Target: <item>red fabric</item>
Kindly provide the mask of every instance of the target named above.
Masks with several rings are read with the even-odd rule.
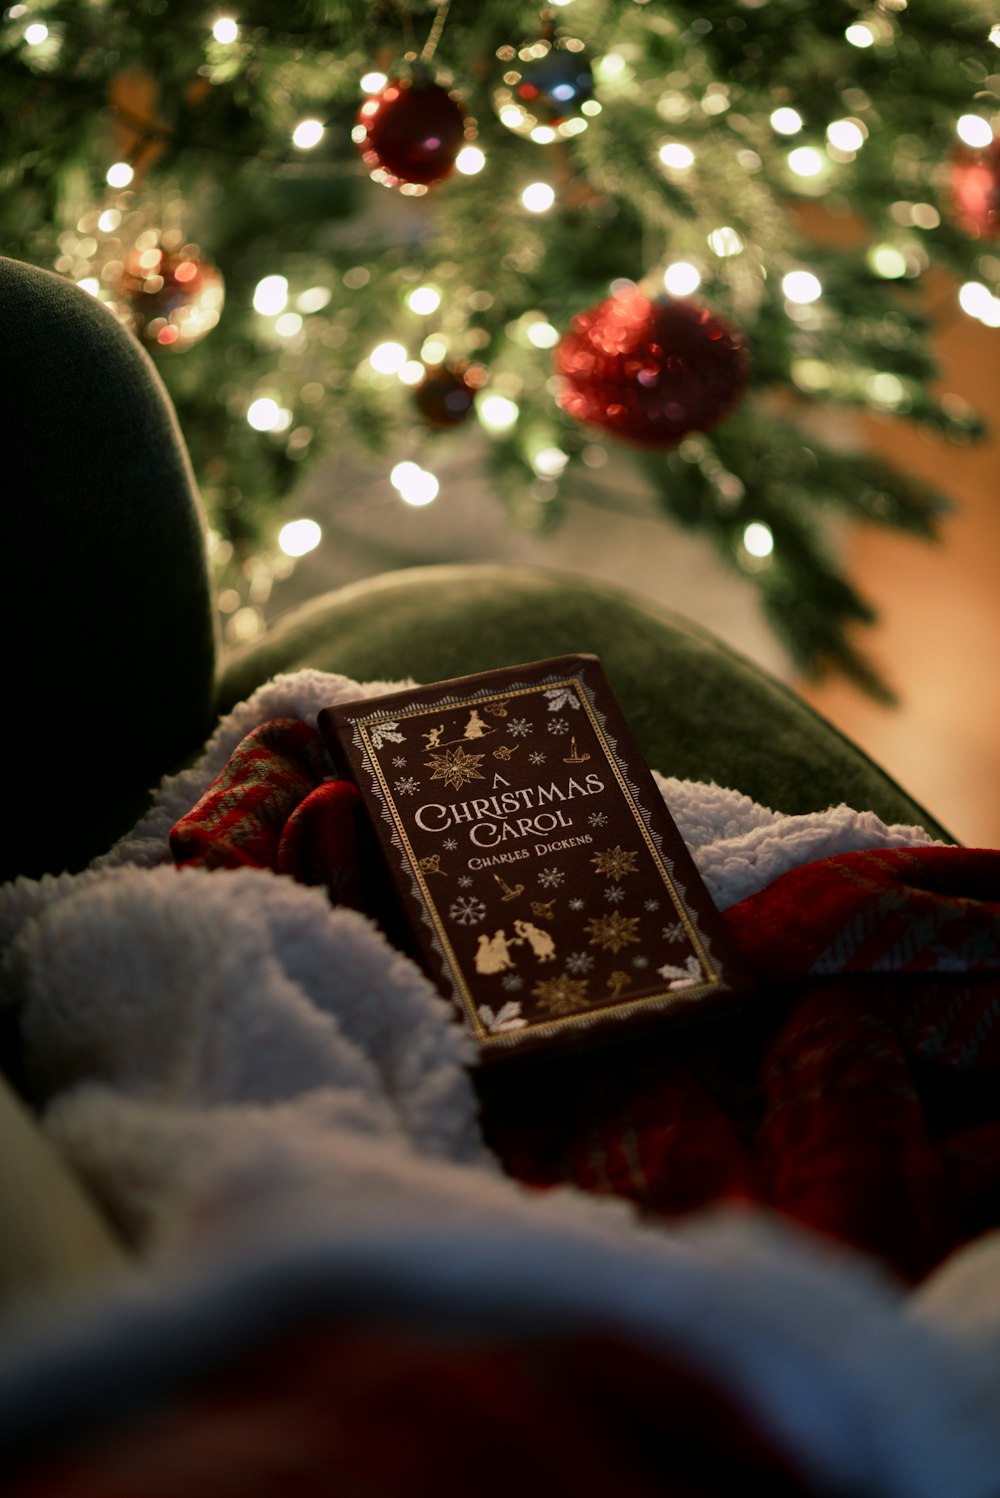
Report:
[[[324,750],[319,733],[303,721],[287,717],[262,724],[243,739],[215,781],[186,816],[170,832],[172,858],[179,867],[228,868],[250,866],[287,874],[304,884],[325,886],[334,903],[362,908],[354,816],[360,799],[356,788],[347,781],[325,780]]]
[[[487,1134],[509,1172],[541,1186],[565,1182],[631,1198],[651,1213],[669,1216],[723,1198],[752,1198],[882,1259],[908,1280],[920,1279],[957,1245],[1000,1219],[1000,853],[947,848],[851,853],[796,869],[725,915],[729,930],[760,988],[744,1010],[679,1031],[665,1030],[618,1047],[537,1063],[530,1069],[493,1069],[478,1078]]]
[[[793,871],[725,915],[732,937],[760,988],[741,1010],[679,1030],[669,1026],[636,1040],[564,1056],[525,1058],[477,1074],[484,1132],[509,1173],[540,1187],[571,1181],[585,1190],[628,1197],[649,1213],[669,1217],[724,1199],[753,1199],[877,1256],[909,1280],[919,1279],[963,1240],[1000,1220],[1000,853],[929,847],[841,855]],[[323,781],[322,745],[315,730],[291,718],[264,725],[243,741],[218,780],[171,834],[175,858],[184,865],[269,867],[308,883],[325,885],[336,903],[363,904],[379,918],[377,884],[360,884],[353,818],[358,794],[345,782]]]
[[[553,1338],[447,1340],[431,1333],[373,1326],[287,1330],[184,1394],[183,1401],[97,1437],[73,1454],[51,1457],[5,1482],[5,1498],[289,1498],[363,1495],[367,1498],[510,1498],[510,1494],[605,1494],[620,1498],[717,1498],[751,1488],[774,1498],[806,1498],[813,1492],[736,1406],[706,1379],[683,1365],[601,1333]]]

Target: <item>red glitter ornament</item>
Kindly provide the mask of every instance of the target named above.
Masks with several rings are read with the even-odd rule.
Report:
[[[444,179],[452,170],[465,135],[465,120],[461,107],[444,88],[415,72],[413,79],[390,79],[379,93],[368,97],[359,111],[353,137],[372,176],[385,185],[392,187],[416,186],[421,188]]]
[[[566,382],[559,405],[581,423],[602,427],[627,440],[652,447],[674,447],[690,432],[703,430],[719,422],[739,400],[747,380],[748,362],[744,336],[705,308],[688,300],[650,300],[634,288],[616,294],[575,317],[556,350],[556,367]]]
[[[960,228],[971,238],[995,239],[1000,235],[1000,139],[996,139],[984,149],[962,149],[955,153],[951,165],[951,191],[955,218]]]

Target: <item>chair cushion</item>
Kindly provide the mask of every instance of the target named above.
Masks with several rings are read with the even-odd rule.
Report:
[[[877,813],[883,820],[923,825],[933,835],[951,840],[937,822],[859,749],[782,684],[690,622],[660,606],[596,581],[546,569],[496,564],[465,564],[418,568],[387,574],[335,591],[287,613],[262,641],[229,659],[220,690],[220,708],[225,711],[273,674],[310,666],[361,680],[410,678],[423,683],[575,651],[598,655],[649,764],[665,774],[722,784],[786,814],[806,813],[844,802]]]

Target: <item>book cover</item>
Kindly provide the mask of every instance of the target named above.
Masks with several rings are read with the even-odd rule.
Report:
[[[485,1058],[608,1035],[609,1028],[682,1020],[734,1003],[747,985],[732,952],[726,931],[594,655],[569,655],[326,708],[318,722],[338,772],[356,781],[420,964],[438,989],[453,1002]]]

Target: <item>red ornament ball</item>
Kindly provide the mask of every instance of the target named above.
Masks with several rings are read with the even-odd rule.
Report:
[[[743,335],[702,306],[687,300],[650,300],[634,288],[618,293],[575,317],[556,350],[556,366],[566,383],[559,401],[564,410],[581,423],[605,428],[621,438],[650,447],[673,448],[688,432],[704,430],[720,421],[740,399],[748,376],[747,350]]]
[[[465,120],[461,107],[443,87],[419,77],[389,80],[379,93],[368,97],[359,111],[353,137],[372,176],[389,187],[426,186],[444,179],[452,170],[464,138]]]
[[[470,414],[476,392],[485,382],[487,375],[485,368],[479,365],[439,365],[428,368],[422,380],[413,390],[413,398],[416,406],[427,425],[435,429],[443,430],[460,425]]]
[[[154,231],[146,231],[125,255],[120,276],[113,289],[124,319],[143,342],[158,350],[184,351],[200,341],[218,323],[224,303],[224,285],[218,269],[197,245],[189,244],[176,248],[165,246]]]
[[[984,149],[961,149],[953,156],[951,164],[951,192],[954,215],[959,227],[971,238],[993,239],[1000,236],[1000,137]]]

